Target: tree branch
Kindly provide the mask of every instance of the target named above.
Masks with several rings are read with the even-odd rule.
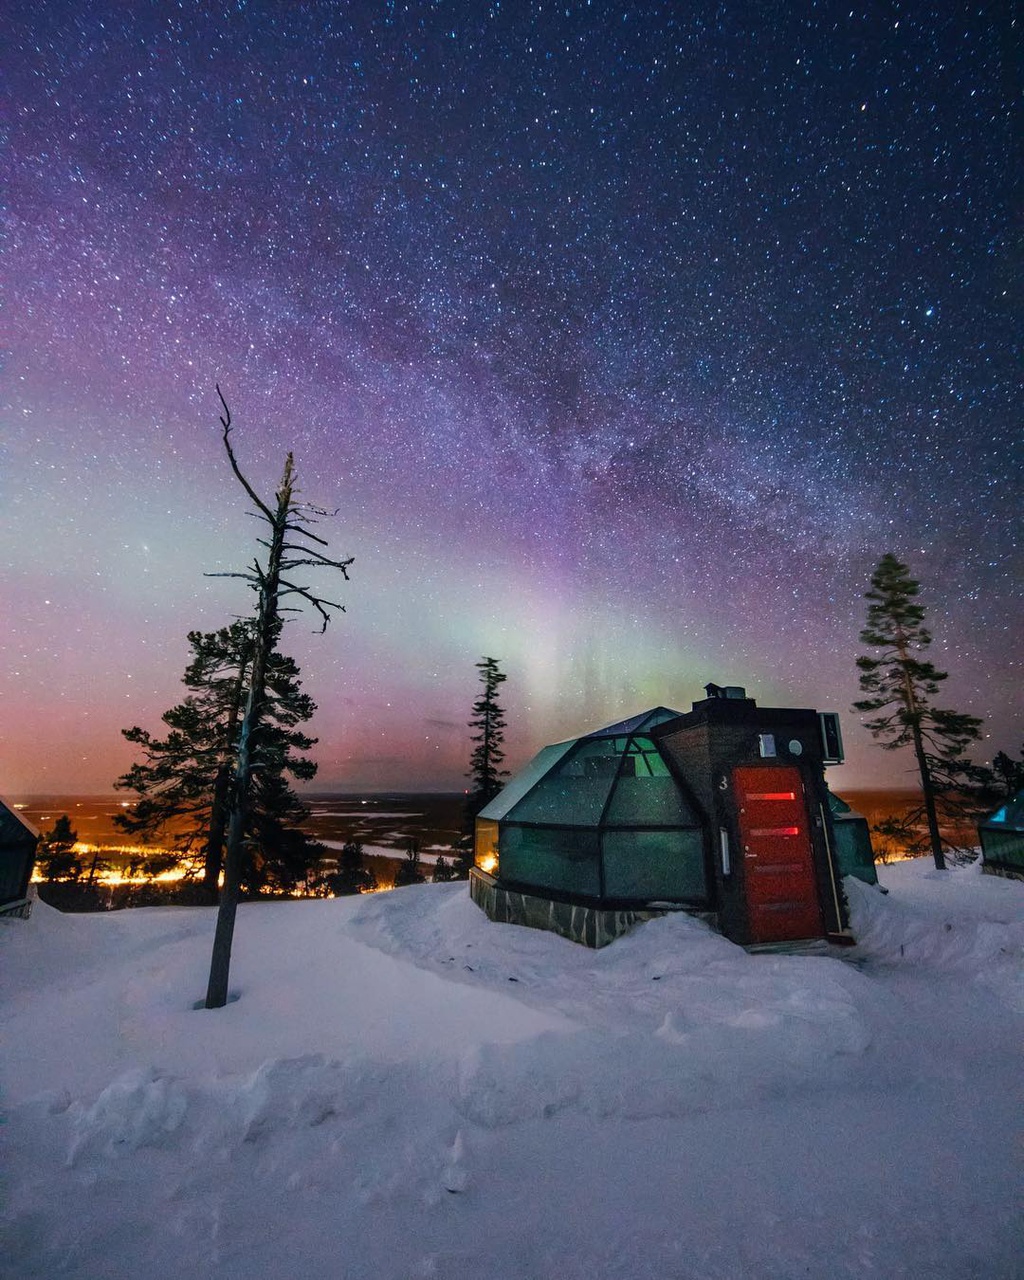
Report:
[[[327,540],[320,537],[307,529],[300,527],[289,520],[285,527],[287,532],[293,533],[297,536],[305,537],[324,546],[329,545]],[[302,523],[309,523],[305,519]]]
[[[241,471],[238,465],[230,443],[229,437],[232,427],[230,410],[218,384],[214,384],[225,413],[219,417],[223,427],[223,440],[232,470],[249,497],[268,520],[273,521],[273,516],[270,510],[258,496]]]
[[[283,561],[281,566],[283,570],[288,571],[300,566],[331,567],[338,569],[347,581],[348,577],[347,568],[354,561],[350,559],[343,561],[336,561],[323,557],[311,558],[307,557],[298,559]]]

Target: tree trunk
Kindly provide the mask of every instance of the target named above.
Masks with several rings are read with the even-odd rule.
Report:
[[[209,904],[214,905],[218,900],[220,875],[223,862],[223,853],[228,822],[230,790],[232,768],[229,760],[225,760],[219,767],[215,782],[204,862],[204,888]],[[234,750],[238,723],[246,690],[247,662],[243,659],[240,665],[228,722],[225,732],[225,744],[228,751]]]
[[[209,903],[214,906],[218,900],[220,874],[223,861],[223,853],[228,817],[228,803],[231,779],[231,764],[225,761],[219,768],[215,781],[204,862],[204,891]]]
[[[206,1003],[208,1009],[223,1007],[227,1003],[231,948],[239,893],[250,802],[253,738],[258,728],[264,707],[267,663],[274,644],[277,628],[281,569],[292,494],[292,458],[289,453],[277,499],[277,509],[271,520],[272,533],[266,574],[261,576],[257,625],[248,694],[240,731],[231,799],[224,867],[225,881],[218,914]]]
[[[932,854],[936,869],[945,871],[946,867],[938,821],[933,788],[919,725],[915,723],[913,727],[914,748],[920,777]]]
[[[927,761],[921,729],[921,713],[913,683],[908,667],[909,657],[907,641],[902,629],[897,626],[896,645],[901,663],[905,690],[904,701],[910,717],[914,751],[919,773],[933,858],[936,869],[942,870],[946,868],[937,816],[933,786]]]
[[[228,998],[228,987],[233,934],[240,889],[240,867],[237,860],[228,856],[225,862],[225,879],[218,912],[205,1007],[211,1009],[224,1007]],[[242,816],[236,808],[232,813],[229,829]],[[231,839],[229,833],[229,849]]]
[[[276,611],[276,590],[273,597],[261,593],[260,610],[260,628],[254,657],[249,695],[240,733],[234,778],[230,791],[231,798],[224,866],[224,886],[220,899],[206,1003],[208,1009],[223,1007],[227,1003],[230,961],[234,925],[239,897],[245,844],[247,832],[252,767],[251,750],[253,732],[258,725],[263,706],[266,662],[265,640],[272,638]],[[275,535],[274,546],[280,559],[280,549]]]

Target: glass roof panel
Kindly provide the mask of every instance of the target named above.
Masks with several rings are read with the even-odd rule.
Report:
[[[659,706],[632,718],[586,736],[544,748],[480,813],[481,819],[595,828],[603,822],[618,826],[697,826],[701,821],[680,789],[651,738],[636,735],[638,726],[653,727],[676,717],[679,713]]]
[[[616,721],[585,736],[591,737],[608,737],[621,736],[625,733],[638,733],[680,716],[683,712],[675,712],[669,707],[653,707],[647,712],[640,712],[639,716],[632,716],[624,721]]]
[[[575,749],[564,756],[507,815],[510,821],[593,827],[598,825],[617,774],[625,739],[585,738],[575,743]]]
[[[678,717],[682,713],[660,706],[648,710],[630,718],[602,728],[587,736],[592,737],[612,736],[630,734],[644,730],[648,730],[652,727]]]
[[[505,818],[511,808],[516,804],[542,779],[574,745],[576,740],[569,740],[565,742],[550,745],[544,748],[500,791],[477,816],[497,821]]]

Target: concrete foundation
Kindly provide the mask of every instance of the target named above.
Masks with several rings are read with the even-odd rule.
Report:
[[[541,929],[556,933],[570,940],[595,949],[605,946],[641,922],[667,914],[665,910],[609,910],[562,902],[507,888],[486,872],[474,867],[470,873],[470,893],[473,900],[493,921]]]

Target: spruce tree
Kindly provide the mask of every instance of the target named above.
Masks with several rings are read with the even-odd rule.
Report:
[[[396,888],[408,885],[423,883],[424,878],[421,865],[418,841],[411,838],[408,842],[405,860],[400,865],[396,877],[395,884]]]
[[[65,814],[57,818],[52,829],[43,835],[36,858],[36,863],[47,881],[66,880],[78,881],[84,870],[81,863],[72,850],[78,839],[78,834],[72,827],[69,816]]]
[[[883,557],[871,580],[866,626],[860,633],[861,642],[874,650],[874,655],[857,657],[861,691],[867,696],[853,704],[858,712],[875,714],[864,724],[886,750],[913,749],[923,799],[899,824],[904,835],[925,819],[929,845],[937,869],[945,868],[940,816],[951,819],[961,811],[965,793],[979,781],[982,772],[966,757],[967,748],[980,737],[981,720],[973,716],[933,706],[932,701],[947,676],[923,656],[933,638],[924,624],[925,609],[917,600],[920,584],[910,577],[907,566],[890,553]]]
[[[436,861],[432,878],[433,883],[445,883],[458,878],[458,872],[457,867],[454,862],[449,862],[443,855],[439,855]]]
[[[484,690],[473,705],[469,727],[475,731],[470,740],[475,744],[471,755],[469,777],[471,784],[465,804],[465,830],[457,866],[458,878],[466,878],[473,863],[473,847],[475,820],[478,814],[503,787],[502,778],[508,776],[508,771],[501,768],[505,753],[503,748],[506,723],[503,710],[497,699],[498,687],[508,679],[494,658],[486,657],[476,664]]]
[[[70,852],[78,839],[78,834],[72,827],[70,818],[66,813],[56,819],[53,828],[43,836],[43,841],[51,851],[64,853]]]
[[[115,824],[128,833],[147,840],[163,831],[181,855],[202,855],[207,900],[216,903],[226,835],[229,791],[235,751],[255,645],[253,623],[247,619],[210,633],[194,631],[187,636],[192,655],[182,679],[190,695],[161,716],[170,731],[165,738],[156,738],[138,726],[122,731],[127,740],[143,747],[144,757],[114,784],[120,789],[134,791],[138,797],[131,809],[114,817]],[[317,850],[297,828],[308,813],[286,781],[285,774],[303,781],[315,776],[317,765],[300,754],[316,743],[296,727],[310,719],[317,707],[302,691],[297,665],[290,657],[274,651],[267,661],[267,684],[271,694],[260,734],[261,768],[256,777],[248,854],[243,869],[243,883],[251,890],[270,888],[288,892],[305,872],[300,863],[316,856]]]
[[[486,656],[476,664],[484,690],[473,706],[469,727],[478,731],[470,738],[475,745],[471,755],[469,776],[471,783],[469,802],[474,817],[503,788],[501,780],[508,773],[500,767],[504,759],[504,731],[506,724],[503,710],[497,699],[497,689],[508,678],[500,671],[497,660]]]
[[[1013,798],[1024,786],[1024,747],[1022,747],[1019,757],[1014,760],[1008,753],[1000,751],[993,757],[991,773],[991,788],[998,799]]]
[[[336,872],[327,878],[327,885],[334,896],[345,896],[371,890],[377,885],[374,876],[364,865],[362,844],[354,841],[346,841],[341,849]]]

